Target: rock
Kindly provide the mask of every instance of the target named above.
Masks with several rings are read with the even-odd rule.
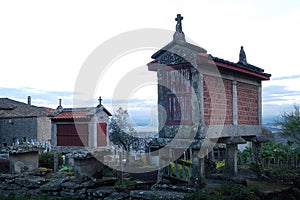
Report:
[[[187,195],[188,194],[176,192],[162,191],[156,191],[138,190],[134,190],[130,192],[130,199],[148,200],[158,199],[171,200],[185,199]]]
[[[76,196],[74,192],[65,191],[61,191],[60,193],[61,197],[67,198],[68,199],[72,198],[76,198]]]
[[[32,188],[37,188],[39,187],[47,181],[43,178],[39,177],[29,177],[23,178],[17,177],[19,178],[15,178],[15,183],[23,187]]]
[[[114,192],[116,192],[115,188],[111,186],[102,186],[104,187],[100,187],[93,189],[91,189],[87,191],[89,195],[97,198],[104,198],[108,196]]]
[[[130,195],[124,192],[119,193],[117,192],[113,192],[112,194],[107,197],[104,198],[104,200],[123,200],[128,199],[129,196]]]
[[[239,177],[234,177],[230,179],[232,180],[232,182],[236,184],[239,184],[247,186],[247,180],[243,178]]]
[[[32,196],[39,196],[43,193],[38,189],[32,189],[28,191],[31,197]]]
[[[118,179],[114,178],[105,178],[101,179],[98,179],[90,180],[83,182],[80,186],[84,188],[91,189],[98,187],[105,186],[114,186]]]
[[[18,190],[22,189],[20,188],[22,187],[16,184],[9,184],[3,183],[2,185],[1,183],[0,189],[13,191]]]
[[[12,199],[14,196],[14,191],[4,190],[0,190],[0,197],[4,199]]]
[[[74,182],[70,181],[62,183],[62,188],[71,189],[77,189],[81,187],[80,185]]]
[[[63,183],[71,178],[67,177],[69,176],[65,177],[51,181],[45,184],[40,187],[40,190],[45,191],[58,191],[62,189],[62,183]]]
[[[87,189],[85,188],[81,188],[83,189],[78,190],[75,192],[75,196],[79,198],[77,199],[86,199],[87,194],[86,196],[87,191],[86,193]]]

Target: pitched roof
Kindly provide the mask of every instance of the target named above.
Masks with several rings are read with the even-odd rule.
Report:
[[[101,111],[105,112],[108,116],[111,116],[111,113],[102,105],[95,107],[91,107],[73,108],[64,108],[58,109],[53,112],[49,115],[53,120],[62,120],[69,119],[67,120],[74,119],[90,119],[92,115],[93,115]]]
[[[272,74],[264,73],[263,69],[245,62],[240,62],[236,63],[232,62],[207,54],[205,49],[196,46],[184,41],[174,41],[174,40],[151,56],[154,60],[148,64],[148,69],[151,71],[157,71],[157,63],[162,64],[169,66],[181,64],[190,65],[188,60],[192,60],[193,56],[189,56],[193,54],[200,56],[199,57],[200,60],[202,56],[210,58],[208,59],[203,59],[208,61],[208,63],[214,64],[219,67],[226,68],[238,72],[243,73],[260,78],[263,80],[269,80]]]
[[[87,110],[85,111],[63,111],[60,113],[59,113],[50,119],[58,120],[56,119],[90,119],[90,116],[88,114],[89,111]]]
[[[236,63],[232,62],[216,57],[209,55],[215,63],[216,65],[220,67],[224,67],[229,66],[229,67],[226,67],[229,69],[246,73],[248,72],[252,72],[252,75],[259,77],[265,80],[269,80],[269,79],[271,76],[271,74],[265,73],[263,69],[256,66],[252,65],[248,63],[244,63],[240,62]],[[231,65],[232,68],[230,68]],[[225,65],[222,65],[223,64]]]
[[[53,112],[53,109],[45,107],[39,107],[31,105],[21,102],[17,101],[7,98],[0,98],[0,118],[22,117],[33,117],[46,116],[50,113]]]

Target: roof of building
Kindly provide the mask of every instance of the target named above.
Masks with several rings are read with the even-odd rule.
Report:
[[[73,108],[64,108],[60,107],[49,115],[50,116],[52,120],[62,120],[81,119],[90,119],[91,117],[92,116],[101,111],[105,112],[108,116],[112,116],[110,112],[102,105],[95,107],[91,107]]]
[[[166,65],[171,66],[182,65],[182,64],[191,66],[191,65],[195,66],[199,63],[196,63],[195,54],[201,59],[205,60],[209,63],[224,68],[238,72],[247,74],[259,78],[263,80],[269,80],[272,74],[264,73],[263,69],[247,63],[246,55],[242,46],[241,48],[239,57],[239,61],[236,63],[232,62],[207,54],[207,51],[201,47],[194,45],[190,43],[186,42],[184,34],[182,31],[182,27],[181,22],[183,17],[179,14],[175,20],[178,21],[176,24],[180,26],[176,31],[173,36],[173,40],[168,44],[158,51],[150,57],[155,60],[148,64],[148,69],[151,71],[157,71],[157,63]]]
[[[7,98],[0,98],[0,118],[5,118],[24,117],[34,117],[45,116],[49,115],[49,113],[53,112],[53,109],[45,107],[39,107],[31,105],[21,102],[17,101]]]
[[[213,61],[214,61],[217,66],[226,67],[226,65],[234,67],[230,69],[242,72],[244,71],[245,73],[249,72],[253,72],[253,74],[251,75],[257,76],[263,79],[267,79],[268,80],[271,76],[271,74],[265,73],[264,74],[264,69],[258,67],[250,64],[249,63],[241,62],[234,63],[234,62],[229,61],[216,57],[209,55]],[[226,64],[224,65],[220,66],[222,65],[220,64]],[[242,70],[239,70],[240,69]]]

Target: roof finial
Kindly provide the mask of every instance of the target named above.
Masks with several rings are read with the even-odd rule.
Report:
[[[182,32],[182,22],[181,21],[183,20],[183,16],[182,18],[181,14],[177,14],[177,18],[176,16],[175,21],[177,21],[176,28],[176,32]]]
[[[99,102],[99,106],[103,105],[102,104],[102,102],[103,98],[102,100],[101,95],[98,100]]]
[[[182,18],[181,14],[177,14],[177,18],[176,16],[175,21],[177,21],[176,27],[176,31],[173,36],[173,39],[176,40],[181,40],[185,41],[185,36],[183,31],[182,30],[182,24],[183,16]]]
[[[245,52],[243,48],[243,46],[241,46],[239,57],[239,62],[238,63],[245,65],[247,65],[247,61]]]

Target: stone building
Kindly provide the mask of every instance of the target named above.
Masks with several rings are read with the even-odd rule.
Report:
[[[184,151],[190,150],[196,169],[192,179],[199,184],[204,180],[204,157],[208,155],[211,151],[216,143],[221,143],[226,145],[226,165],[225,174],[229,176],[234,176],[238,174],[237,165],[237,145],[250,141],[258,151],[261,143],[265,140],[262,131],[262,89],[262,81],[269,80],[271,75],[264,72],[264,70],[248,63],[244,49],[241,47],[238,62],[231,62],[211,55],[203,48],[186,42],[184,34],[182,30],[182,21],[183,17],[179,14],[175,20],[177,21],[176,30],[170,43],[152,55],[153,61],[148,64],[148,70],[153,71],[157,73],[158,86],[158,100],[159,108],[158,112],[159,124],[159,138],[152,143],[160,150],[161,166],[165,166],[165,164],[180,157]]]
[[[28,103],[19,102],[8,98],[0,98],[0,144],[4,146],[13,144],[17,142],[36,140],[45,141],[50,140],[51,134],[51,122],[47,115],[51,113],[54,109],[43,107],[39,107],[31,105],[31,98],[29,95],[28,99]]]
[[[92,148],[101,147],[107,146],[108,142],[108,121],[111,114],[101,103],[102,98],[99,98],[99,104],[95,107],[69,108],[63,108],[61,105],[61,99],[59,105],[55,111],[49,115],[51,119],[51,144],[55,147],[61,147],[60,149],[63,151],[70,151],[70,147],[88,147]]]

